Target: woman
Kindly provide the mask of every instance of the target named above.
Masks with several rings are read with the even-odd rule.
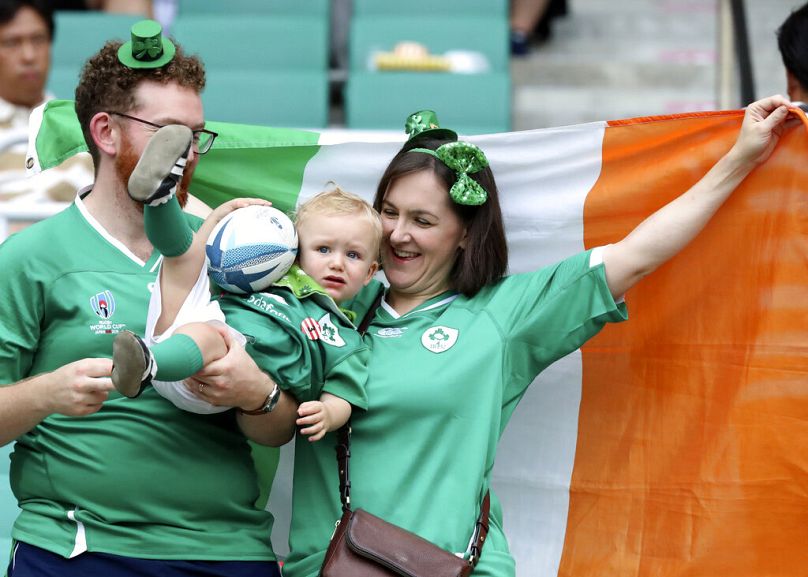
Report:
[[[366,336],[372,350],[368,384],[369,410],[354,415],[351,454],[351,504],[416,533],[451,552],[465,552],[483,498],[488,488],[499,437],[528,385],[549,364],[581,346],[607,323],[626,319],[623,293],[683,248],[701,229],[755,165],[767,159],[786,126],[788,101],[777,95],[754,103],[747,108],[740,135],[732,149],[690,190],[648,218],[620,242],[579,254],[534,272],[502,278],[508,266],[504,230],[493,176],[477,147],[445,145],[453,139],[444,132],[428,130],[408,142],[389,165],[379,184],[375,204],[383,218],[382,264],[390,286],[374,315]],[[297,443],[293,516],[290,543],[292,550],[283,570],[286,577],[312,577],[317,575],[336,520],[340,517],[337,472],[332,443]],[[501,508],[492,492],[490,529],[475,576],[512,576],[516,572],[501,526]],[[268,432],[255,425],[246,431],[260,442]],[[371,302],[378,286],[362,294],[362,302]]]

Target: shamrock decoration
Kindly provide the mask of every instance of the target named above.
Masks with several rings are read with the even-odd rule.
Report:
[[[444,332],[441,328],[436,329],[429,337],[432,341],[438,341],[436,340],[445,341],[450,338],[448,334]]]
[[[321,331],[326,340],[333,340],[335,335],[335,328],[330,325],[326,325],[321,327]]]
[[[163,50],[160,37],[141,38],[133,42],[133,56],[138,60],[154,60],[162,54]]]
[[[176,52],[176,48],[172,41],[162,35],[162,27],[157,21],[146,19],[134,23],[130,30],[131,40],[121,44],[118,49],[117,56],[120,63],[129,68],[138,69],[158,68],[164,66],[172,60]]]
[[[448,167],[456,172],[457,180],[448,193],[456,204],[475,206],[481,205],[487,201],[487,191],[468,175],[478,172],[488,166],[488,161],[480,148],[473,144],[467,142],[457,141],[442,145],[435,150],[420,148],[413,148],[409,152],[423,152],[436,157]]]
[[[425,109],[416,112],[408,116],[405,122],[405,131],[409,139],[411,140],[423,134],[430,137],[454,141],[457,140],[457,134],[451,130],[441,128],[436,113],[432,110]]]
[[[407,118],[405,126],[405,131],[410,139],[423,131],[433,127],[425,120],[421,114],[416,113]]]

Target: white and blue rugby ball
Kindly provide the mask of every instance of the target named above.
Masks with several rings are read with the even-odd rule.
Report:
[[[223,289],[231,293],[244,294],[262,291],[283,276],[294,262],[297,254],[298,240],[294,225],[284,213],[272,207],[253,205],[235,210],[226,216],[216,225],[206,243],[206,261],[210,278]]]

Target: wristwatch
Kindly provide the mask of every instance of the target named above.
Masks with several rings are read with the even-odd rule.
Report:
[[[248,415],[261,415],[269,413],[275,408],[280,398],[280,389],[277,383],[275,383],[274,387],[266,398],[261,407],[254,410],[248,410],[240,409],[241,414]]]

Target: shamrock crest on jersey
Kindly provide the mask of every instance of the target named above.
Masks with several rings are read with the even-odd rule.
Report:
[[[451,348],[456,343],[459,332],[457,329],[444,326],[436,326],[428,329],[422,334],[421,341],[423,346],[434,353],[441,353]]]
[[[320,340],[335,347],[342,347],[346,344],[342,337],[340,336],[338,327],[331,321],[331,313],[326,313],[318,322],[320,329]]]

